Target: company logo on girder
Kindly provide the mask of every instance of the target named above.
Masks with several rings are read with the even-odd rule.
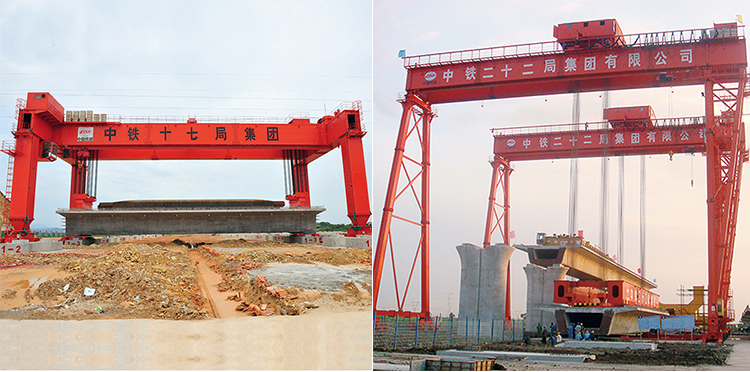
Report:
[[[516,143],[515,139],[509,139],[506,141],[506,145],[511,148],[514,147]]]
[[[88,142],[93,141],[93,137],[94,129],[93,127],[78,127],[78,130],[77,141],[82,142]]]
[[[424,77],[426,81],[430,81],[434,80],[437,76],[437,73],[434,71],[430,71],[426,73],[425,73]]]

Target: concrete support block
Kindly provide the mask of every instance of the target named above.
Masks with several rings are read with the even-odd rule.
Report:
[[[322,234],[321,238],[323,246],[330,247],[355,248],[364,249],[372,249],[372,235],[364,235],[356,237],[348,237],[337,235],[333,235],[323,236]]]
[[[63,245],[62,242],[48,239],[43,239],[37,242],[30,242],[27,240],[14,240],[10,243],[7,243],[0,245],[0,254],[24,253],[37,252],[49,252],[62,250]]]
[[[488,322],[494,319],[504,319],[505,313],[507,286],[507,272],[511,255],[515,249],[513,247],[502,244],[491,245],[483,249],[472,244],[464,244],[456,247],[461,261],[461,278],[459,300],[459,317],[464,318],[477,319]]]
[[[526,321],[526,331],[531,332],[536,332],[537,323],[545,326],[549,329],[550,323],[556,323],[555,311],[564,307],[563,305],[554,303],[554,280],[563,280],[568,271],[567,267],[556,264],[545,269],[545,268],[531,264],[527,264],[524,268],[527,278],[527,298]]]
[[[371,249],[372,245],[372,235],[363,235],[356,237],[345,237],[345,247],[350,248]]]
[[[293,243],[302,244],[317,244],[321,242],[321,237],[316,234],[308,234],[304,235],[292,236]]]
[[[323,246],[330,247],[344,247],[345,245],[345,238],[340,236],[324,236],[326,237],[322,237],[322,242]]]

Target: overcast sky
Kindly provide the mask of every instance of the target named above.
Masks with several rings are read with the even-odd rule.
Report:
[[[123,116],[264,116],[285,118],[292,113],[307,112],[314,121],[343,103],[361,99],[364,109],[363,121],[368,131],[372,129],[372,5],[369,0],[257,1],[27,1],[4,0],[0,2],[0,125],[0,139],[9,141],[16,99],[34,91],[50,92],[67,110],[85,110]],[[132,199],[214,199],[232,198],[285,200],[282,161],[233,161],[156,161],[100,162],[98,201],[112,201]],[[311,203],[327,208],[317,219],[337,223],[348,223],[341,154],[337,148],[309,165]],[[70,166],[61,160],[39,164],[34,228],[60,227],[62,219],[54,210],[69,206]],[[372,131],[364,138],[369,180],[371,152]],[[2,153],[0,164],[7,165],[7,155]]]
[[[374,115],[377,126],[374,139],[374,221],[379,225],[401,111],[396,95],[404,91],[406,72],[397,51],[405,49],[408,56],[466,49],[551,41],[553,25],[568,22],[616,18],[625,34],[712,27],[713,22],[734,22],[738,13],[750,18],[750,6],[747,2],[661,1],[632,1],[615,3],[595,1],[418,1],[374,0]],[[482,244],[491,173],[492,139],[489,128],[568,123],[572,120],[572,94],[436,105],[437,116],[432,123],[431,196],[431,312],[445,314],[450,310],[458,312],[460,261],[455,247],[463,243]],[[680,303],[677,293],[680,286],[707,285],[706,169],[704,156],[679,154],[671,162],[667,155],[647,157],[646,196],[647,249],[646,277],[656,280],[662,303]],[[515,230],[514,244],[534,244],[536,232],[565,233],[568,226],[569,160],[514,162],[511,180],[511,230]],[[704,116],[704,105],[700,87],[611,92],[610,106],[652,105],[658,117]],[[600,245],[600,158],[580,160],[578,224],[586,239]],[[744,172],[743,193],[746,202],[740,204],[733,274],[734,306],[739,316],[750,300],[750,291],[744,283],[750,282],[750,207],[746,201],[750,186],[750,172]],[[640,266],[639,227],[639,156],[625,159],[624,264],[635,271]],[[419,237],[415,230],[394,219],[393,231],[405,238],[396,242],[399,289],[404,289]],[[525,253],[516,250],[511,259],[512,313],[515,318],[525,311],[526,279],[522,268],[529,262]],[[609,158],[609,250],[616,251],[617,223],[617,159]],[[581,121],[602,120],[601,93],[581,93]],[[379,308],[395,309],[390,262],[384,272]],[[415,274],[405,308],[414,311],[419,299],[419,275]],[[403,198],[395,213],[409,211],[414,199]],[[412,147],[411,154],[418,158],[419,152]],[[418,214],[404,215],[419,221]]]

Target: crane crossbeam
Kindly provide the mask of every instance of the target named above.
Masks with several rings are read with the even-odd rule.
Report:
[[[614,156],[627,155],[704,152],[705,148],[704,128],[705,124],[703,116],[690,118],[658,120],[656,125],[650,128],[645,127],[633,130],[611,128],[608,122],[560,126],[525,127],[494,130],[494,153],[510,161]],[[567,130],[559,130],[565,126]]]

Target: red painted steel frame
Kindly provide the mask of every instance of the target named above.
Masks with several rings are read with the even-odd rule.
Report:
[[[483,242],[483,249],[491,244],[491,239],[493,232],[499,228],[504,245],[510,245],[510,190],[509,177],[513,170],[510,166],[509,161],[500,156],[496,155],[491,163],[493,169],[487,217]],[[511,320],[510,307],[510,262],[508,262],[507,272],[506,289],[505,320]],[[497,188],[501,188],[503,192],[503,204],[501,205],[496,202]],[[498,213],[498,208],[502,211]],[[503,226],[500,228],[501,222]]]
[[[696,85],[706,85],[706,152],[708,157],[709,279],[709,297],[726,306],[730,278],[742,162],[748,160],[744,144],[744,127],[741,123],[742,100],[745,94],[747,56],[743,26],[721,24],[711,28],[622,36],[623,44],[610,48],[573,49],[563,50],[557,42],[539,43],[442,53],[403,58],[407,73],[406,85],[407,98],[403,103],[403,114],[377,243],[374,290],[376,312],[380,282],[387,243],[393,249],[391,238],[391,223],[399,176],[408,121],[416,102],[426,111],[434,104],[455,102],[593,91]],[[729,318],[712,312],[706,341],[720,341]],[[733,110],[734,121],[731,126],[714,124],[713,105],[719,102]],[[418,250],[429,251],[429,236],[423,232]],[[429,288],[428,263],[423,263],[423,288]],[[422,293],[422,313],[429,313],[429,297]],[[429,198],[423,187],[422,212],[428,211]],[[714,85],[723,89],[725,96],[714,95]],[[429,154],[429,135],[422,139],[427,149],[423,154]],[[509,206],[506,202],[503,214],[506,218]],[[725,87],[737,83],[735,91]],[[495,190],[498,186],[494,180],[490,190]],[[657,154],[666,150],[651,148]],[[493,231],[489,224],[484,231]],[[507,180],[502,186],[507,190]],[[485,246],[490,241],[485,236]],[[584,156],[600,156],[593,153]],[[399,312],[404,304],[399,303]]]
[[[291,163],[293,191],[288,197],[291,207],[310,207],[307,164],[341,145],[348,213],[354,227],[349,232],[349,236],[371,234],[371,228],[367,223],[371,214],[370,210],[362,138],[366,133],[361,126],[361,105],[359,101],[339,108],[332,115],[323,117],[315,124],[306,119],[293,119],[289,122],[271,123],[203,123],[191,118],[187,123],[132,123],[116,121],[93,122],[89,121],[66,122],[63,117],[64,109],[49,93],[28,93],[27,107],[19,110],[18,127],[13,133],[16,143],[13,151],[3,148],[14,161],[9,217],[11,226],[3,235],[4,242],[19,238],[36,240],[29,230],[34,217],[37,163],[58,158],[71,164],[71,184],[70,207],[76,209],[91,209],[94,198],[86,192],[89,162],[101,160],[282,159]],[[56,147],[43,153],[43,144],[55,143]]]
[[[430,318],[429,303],[429,230],[430,220],[429,211],[430,125],[434,115],[431,110],[431,106],[414,95],[408,94],[401,102],[403,109],[385,202],[376,248],[373,269],[374,276],[373,289],[374,309],[378,315],[418,316],[426,318]],[[393,218],[418,226],[420,230],[420,238],[403,295],[399,290],[391,233],[391,223]],[[377,310],[382,275],[386,253],[390,253],[393,270],[397,310],[393,311],[385,311]],[[421,251],[421,312],[412,312],[403,310],[413,273]],[[421,220],[417,222],[394,214],[394,204],[406,191],[411,191],[420,210]],[[418,137],[422,155],[421,164],[404,154],[408,138],[414,134]],[[420,165],[420,172],[412,177],[408,172],[405,161]],[[414,186],[416,180],[421,177],[421,201]],[[399,182],[402,169],[406,178],[406,183],[402,189],[398,190]],[[418,126],[421,121],[422,127],[421,135]]]

